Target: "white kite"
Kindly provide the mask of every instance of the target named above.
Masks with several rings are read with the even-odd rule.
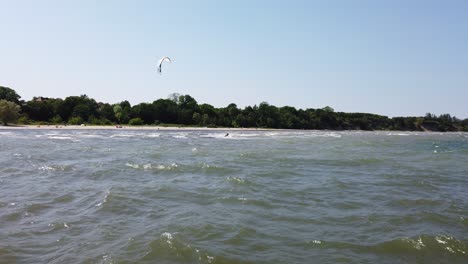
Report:
[[[168,57],[164,57],[159,61],[157,70],[159,74],[160,73],[161,75],[162,71],[162,65],[164,61],[166,61],[170,63],[172,62],[170,58]]]

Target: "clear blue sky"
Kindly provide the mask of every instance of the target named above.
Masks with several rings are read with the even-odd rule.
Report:
[[[113,103],[128,99],[132,105],[167,97],[171,93],[191,94],[199,103],[208,103],[220,108],[234,102],[240,107],[257,104],[264,101],[277,106],[289,105],[299,108],[319,108],[329,105],[337,111],[352,112],[367,112],[391,116],[419,116],[429,112],[437,114],[449,113],[460,118],[468,118],[468,1],[447,1],[411,0],[381,1],[377,0],[269,1],[142,1],[0,0],[0,85],[14,88],[26,101],[35,96],[62,97],[85,94],[99,101]],[[164,68],[163,76],[156,74],[156,62],[163,56],[172,57],[173,63]]]

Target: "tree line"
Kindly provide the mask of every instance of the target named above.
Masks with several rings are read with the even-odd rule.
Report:
[[[105,125],[127,124],[132,125],[161,125],[219,127],[272,128],[289,129],[319,129],[342,130],[393,130],[416,131],[428,130],[435,131],[468,131],[468,119],[461,120],[448,114],[444,114],[439,116],[429,113],[422,117],[390,117],[366,113],[353,113],[335,112],[332,107],[299,109],[289,106],[277,107],[264,102],[257,105],[240,108],[233,102],[226,107],[217,108],[209,104],[200,104],[190,95],[171,94],[167,99],[159,99],[149,103],[141,103],[132,106],[127,100],[113,104],[99,102],[85,95],[65,97],[65,99],[36,97],[29,101],[20,100],[20,96],[11,88],[0,86],[0,117],[3,123],[36,124],[63,124],[78,125],[82,124]]]

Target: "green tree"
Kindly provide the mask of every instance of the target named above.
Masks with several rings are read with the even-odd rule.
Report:
[[[193,124],[193,114],[198,110],[198,106],[197,102],[194,98],[189,95],[180,95],[178,101],[178,119],[179,123],[184,124]]]
[[[113,106],[113,110],[115,115],[115,117],[120,125],[121,122],[122,116],[122,107],[118,104],[117,104]]]
[[[110,104],[106,103],[100,103],[99,106],[98,111],[99,115],[104,121],[107,120],[113,122],[117,121],[116,120],[115,115],[113,108]]]
[[[0,120],[5,124],[3,125],[8,125],[9,122],[13,122],[16,121],[19,116],[20,107],[16,104],[13,102],[2,99],[1,101],[0,99]]]
[[[258,124],[261,127],[276,128],[278,127],[279,119],[279,113],[278,108],[272,105],[270,105],[266,102],[261,102],[258,108],[259,117]]]
[[[167,123],[177,123],[178,109],[177,103],[172,100],[168,99],[160,99],[152,103],[154,108],[153,108],[155,112],[155,118],[158,122]]]
[[[16,91],[10,88],[6,87],[0,86],[0,100],[4,100],[16,103],[16,104],[20,104],[19,103],[20,96],[16,93]]]
[[[63,120],[69,120],[69,118],[74,117],[80,116],[83,120],[87,120],[91,116],[98,116],[98,104],[95,100],[90,98],[86,95],[79,96],[71,96],[66,98],[59,106],[59,113]],[[81,104],[76,110],[74,108]]]
[[[133,118],[140,118],[146,124],[154,124],[156,120],[156,115],[155,108],[153,104],[145,103],[141,103],[137,105],[136,105],[131,108],[131,111],[130,116]]]

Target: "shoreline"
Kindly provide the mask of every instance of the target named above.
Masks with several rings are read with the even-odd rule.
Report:
[[[0,130],[132,130],[136,131],[140,130],[147,131],[215,131],[329,131],[336,132],[351,131],[374,132],[399,132],[422,133],[467,133],[462,131],[448,131],[444,132],[438,131],[433,131],[426,129],[422,131],[389,130],[375,130],[371,131],[363,130],[318,130],[314,129],[310,130],[304,129],[287,129],[265,128],[231,128],[225,127],[221,128],[197,127],[159,126],[132,126],[126,125],[122,126],[114,125],[87,125],[83,126],[79,125],[7,125],[9,126],[0,125]]]

